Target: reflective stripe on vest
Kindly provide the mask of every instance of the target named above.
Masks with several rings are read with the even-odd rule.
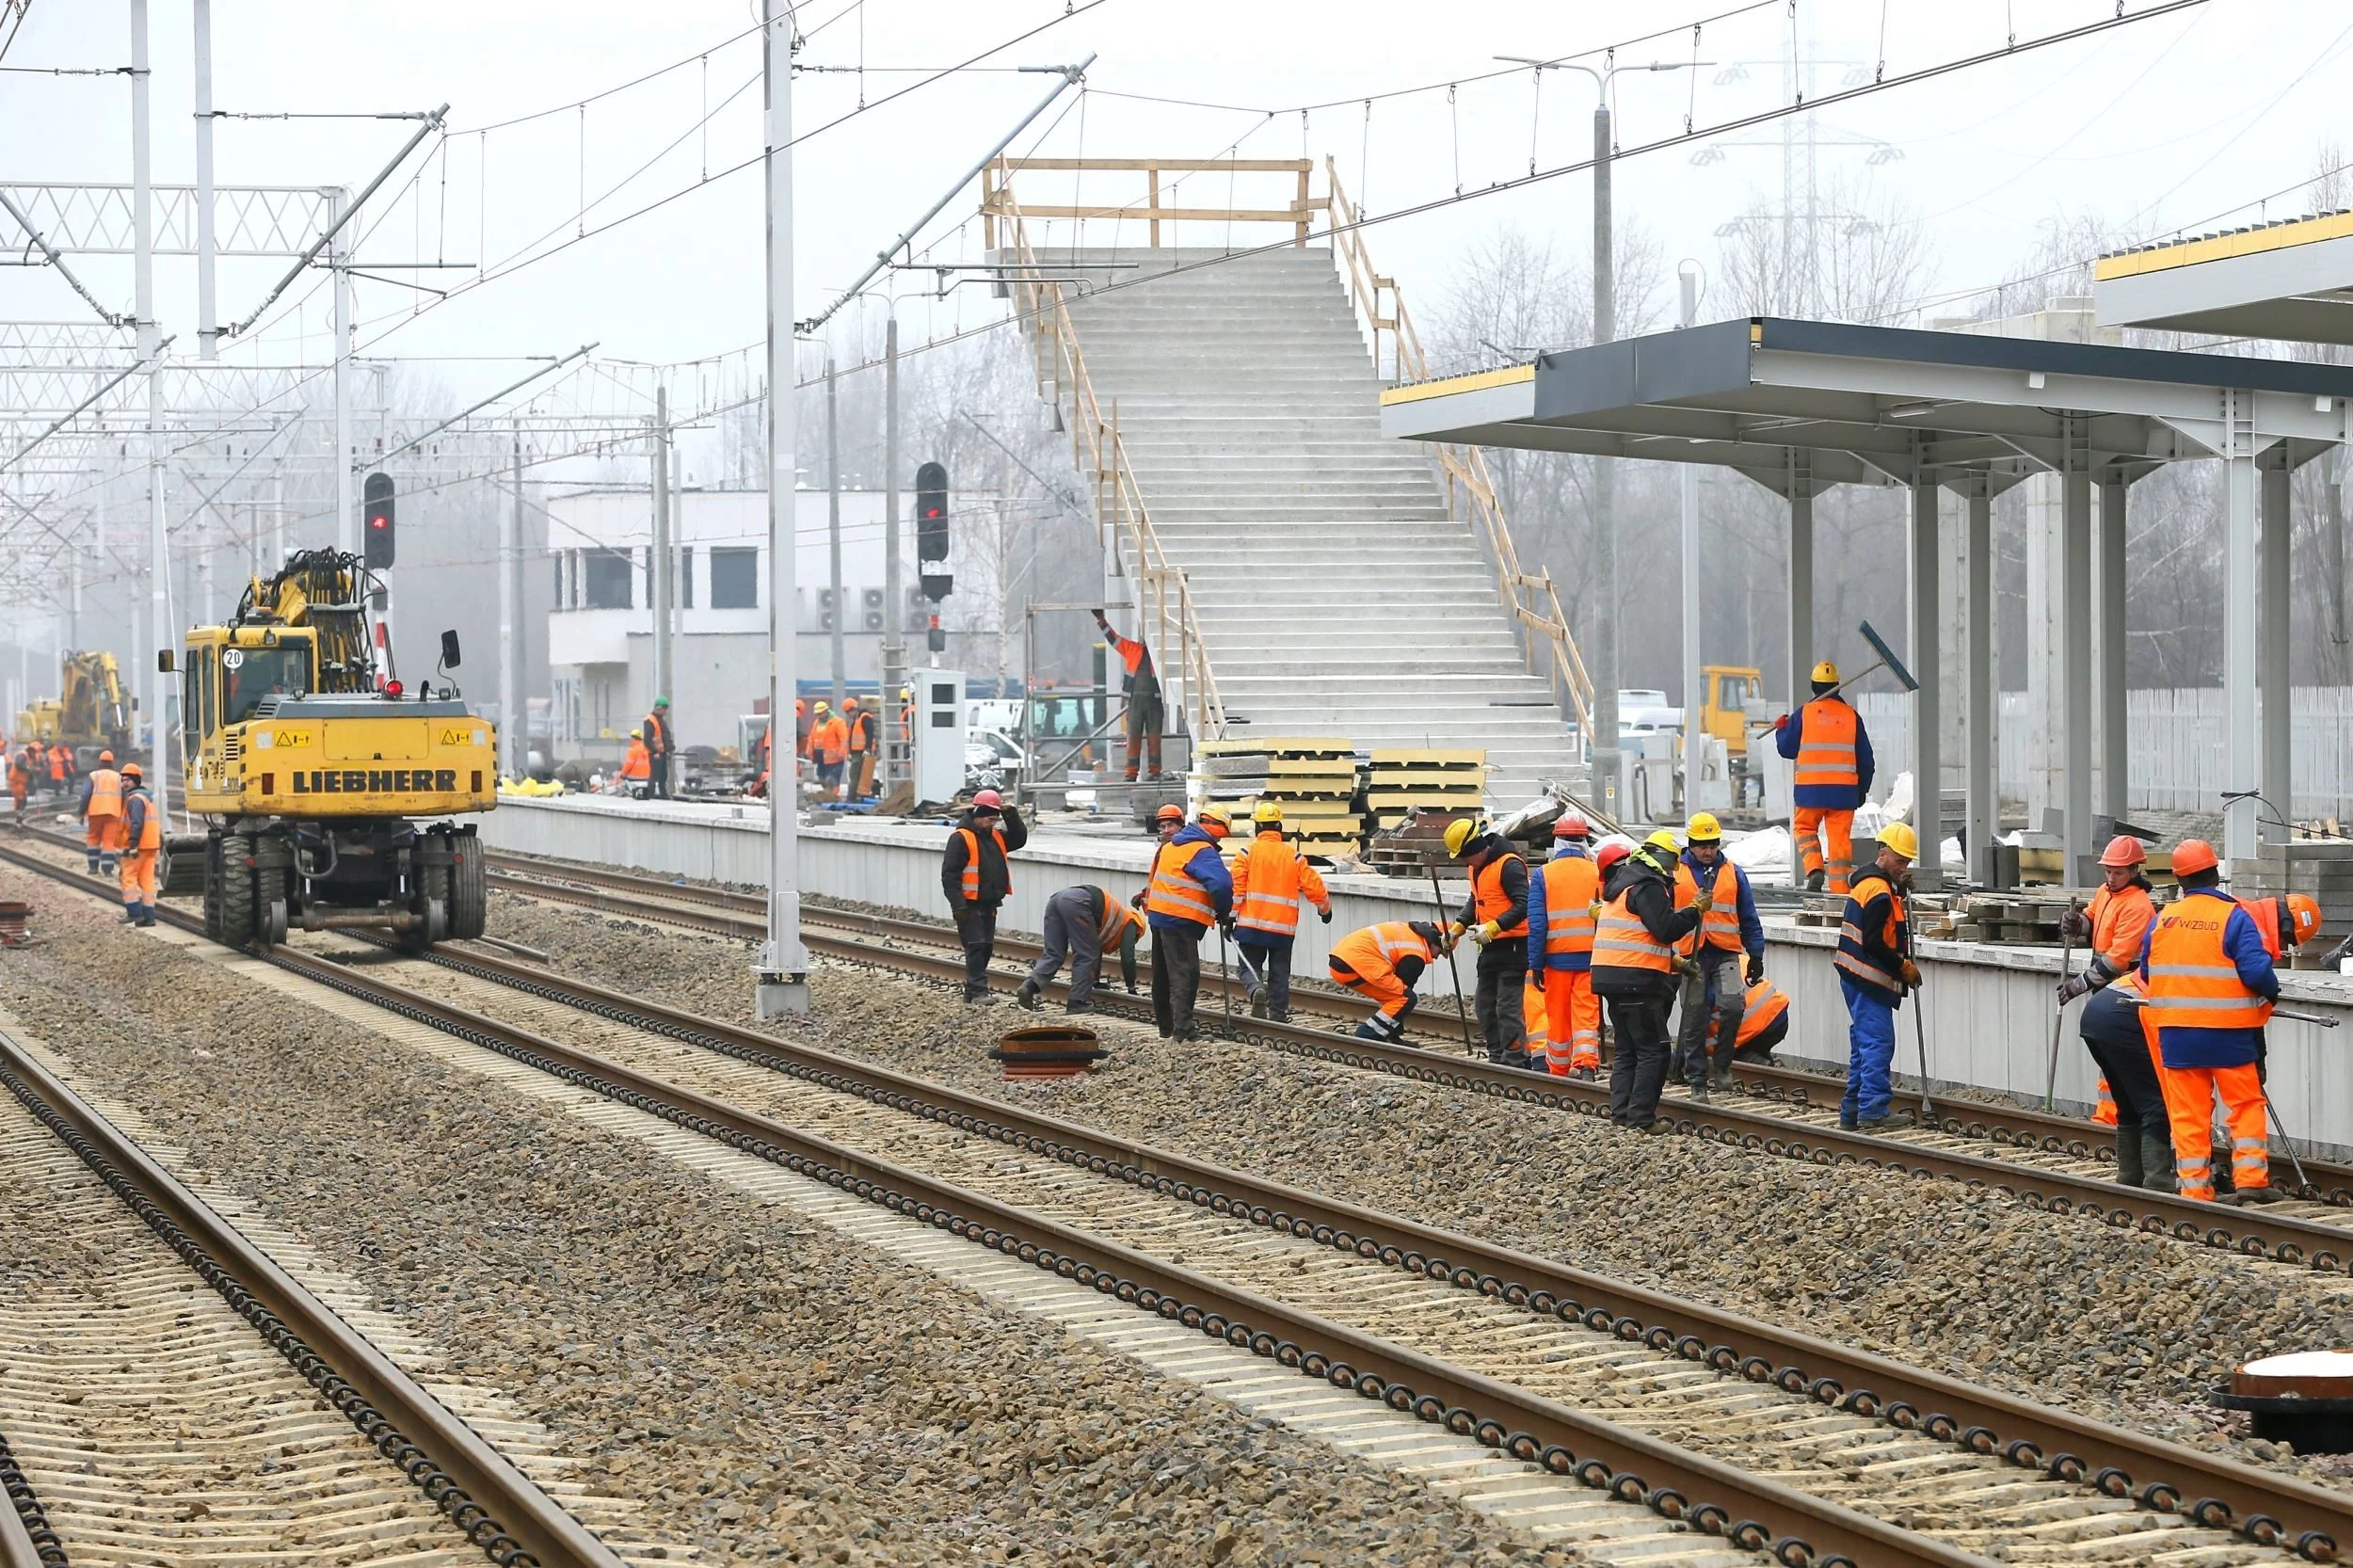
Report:
[[[1545,955],[1590,954],[1594,947],[1596,922],[1592,907],[1598,896],[1600,880],[1598,869],[1590,858],[1571,856],[1545,862],[1540,872],[1544,879],[1546,923]]]
[[[1146,901],[1147,911],[1207,926],[1214,921],[1214,904],[1208,888],[1185,869],[1195,854],[1206,846],[1201,841],[1161,844],[1156,853]]]
[[[1101,901],[1102,914],[1098,931],[1098,950],[1108,952],[1123,939],[1126,928],[1132,924],[1138,928],[1140,936],[1143,923],[1142,918],[1127,904],[1112,895],[1109,890],[1098,888],[1095,890]]]
[[[120,817],[122,810],[122,791],[120,774],[115,769],[103,767],[92,772],[88,776],[90,792],[87,814],[91,817]]]
[[[1851,915],[1842,922],[1836,966],[1862,982],[1897,993],[1902,989],[1901,976],[1879,968],[1859,952],[1865,936]],[[1857,880],[1849,893],[1849,910],[1860,912],[1869,901],[1868,889],[1874,882],[1889,889],[1891,909],[1877,945],[1900,953],[1906,950],[1904,902],[1883,874],[1872,870]]]
[[[1344,965],[1361,976],[1376,976],[1393,970],[1398,959],[1407,956],[1418,956],[1427,964],[1435,960],[1432,946],[1406,922],[1383,922],[1348,935],[1332,947],[1331,961]]]
[[[2118,969],[2129,969],[2137,964],[2141,940],[2153,915],[2153,903],[2147,889],[2130,884],[2122,892],[2114,892],[2105,887],[2095,892],[2088,912],[2092,931],[2092,950]]]
[[[135,851],[143,852],[159,850],[162,842],[162,826],[160,815],[153,809],[151,800],[142,790],[134,790],[125,796],[125,815],[130,820],[129,831],[136,834],[136,840],[127,846]]]
[[[1630,888],[1607,904],[1599,919],[1593,952],[1593,966],[1643,969],[1664,974],[1672,971],[1673,952],[1670,945],[1654,937],[1628,904]]]
[[[1256,837],[1244,851],[1242,871],[1248,885],[1237,904],[1236,925],[1285,936],[1296,935],[1300,911],[1300,860],[1289,845],[1274,836]]]
[[[1703,917],[1702,925],[1680,945],[1686,954],[1695,953],[1700,944],[1737,952],[1743,947],[1737,909],[1738,878],[1730,860],[1720,859],[1714,880],[1711,907]],[[1678,862],[1674,905],[1677,910],[1689,908],[1696,901],[1697,882],[1689,865]]]
[[[1525,860],[1515,855],[1506,854],[1497,856],[1480,868],[1473,876],[1474,909],[1480,922],[1495,921],[1499,925],[1498,938],[1524,937],[1529,930],[1524,908],[1516,923],[1502,927],[1501,922],[1510,912],[1511,903],[1502,887],[1502,869],[1507,861],[1519,861],[1525,871]]]
[[[2151,935],[2146,985],[2147,1008],[2158,1028],[2253,1029],[2264,1026],[2270,1011],[2266,1003],[2245,984],[2224,945],[2230,915],[2238,906],[2232,901],[2192,894],[2160,911]]]
[[[1745,1046],[1787,1011],[1789,997],[1769,981],[1759,981],[1748,988],[1745,997],[1743,1016],[1736,1037],[1736,1046]]]
[[[1796,787],[1821,786],[1860,786],[1857,754],[1859,721],[1855,710],[1838,698],[1819,698],[1806,703],[1801,711],[1801,738],[1792,781]]]
[[[977,833],[969,828],[957,828],[954,833],[966,840],[967,861],[962,872],[961,894],[965,903],[978,902],[981,897],[981,856]],[[1000,829],[991,828],[991,837],[996,840],[1001,858],[1005,853],[1003,836]],[[1007,863],[1006,890],[1011,891],[1010,867]]]

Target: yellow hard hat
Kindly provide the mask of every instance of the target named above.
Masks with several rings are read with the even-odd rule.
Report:
[[[1261,799],[1255,805],[1252,815],[1255,824],[1280,825],[1283,820],[1281,805],[1275,801]]]
[[[1198,814],[1196,821],[1204,829],[1221,837],[1230,832],[1231,821],[1229,813],[1225,808],[1213,805],[1204,808]]]
[[[1686,836],[1689,842],[1719,841],[1721,837],[1721,827],[1717,818],[1710,812],[1701,811],[1692,815],[1687,825]]]
[[[899,690],[899,696],[903,698],[906,698],[911,697],[911,686],[903,685]]]
[[[1883,849],[1890,850],[1908,860],[1917,860],[1920,843],[1917,833],[1909,823],[1892,822],[1883,826],[1879,835],[1879,842]]]
[[[1831,660],[1822,660],[1815,665],[1811,677],[1812,682],[1834,684],[1838,682],[1839,677],[1836,665]]]
[[[1644,841],[1645,846],[1661,850],[1671,856],[1677,856],[1681,853],[1681,846],[1672,829],[1660,828],[1650,834]]]
[[[642,741],[644,737],[642,728],[631,730],[631,739]]]
[[[1444,841],[1448,854],[1454,858],[1462,858],[1469,844],[1488,831],[1484,819],[1464,818],[1451,823],[1445,831]]]
[[[814,711],[821,713],[830,712],[830,704],[824,700],[819,700],[815,705]]]

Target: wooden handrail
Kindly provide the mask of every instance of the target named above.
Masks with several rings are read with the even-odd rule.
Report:
[[[1499,594],[1513,620],[1542,635],[1549,649],[1551,677],[1568,695],[1582,737],[1590,737],[1593,688],[1549,574],[1533,578],[1521,569],[1510,530],[1481,449],[1431,442],[1446,479],[1450,512],[1455,511],[1458,490],[1470,520],[1482,531],[1497,564]],[[1341,186],[1335,159],[1325,158],[1326,209],[1330,216],[1333,248],[1352,298],[1370,331],[1375,376],[1383,376],[1383,334],[1388,334],[1388,380],[1398,383],[1429,379],[1428,357],[1395,280],[1375,271],[1362,237],[1359,215]],[[1537,661],[1537,644],[1531,639],[1528,651],[1532,674]]]

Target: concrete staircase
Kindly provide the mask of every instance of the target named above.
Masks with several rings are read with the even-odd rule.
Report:
[[[1381,437],[1375,372],[1329,249],[1286,248],[1072,301],[1069,315],[1095,393],[1107,411],[1114,402],[1127,454],[1164,552],[1188,576],[1231,734],[1345,736],[1359,747],[1420,746],[1485,750],[1490,802],[1509,808],[1534,796],[1541,778],[1581,784],[1584,776],[1547,680],[1529,674],[1491,567],[1466,523],[1449,517],[1440,485],[1420,448]],[[1106,284],[1210,259],[1214,250],[1135,248],[1040,254],[1048,268],[1117,259],[1139,266],[1093,274]]]

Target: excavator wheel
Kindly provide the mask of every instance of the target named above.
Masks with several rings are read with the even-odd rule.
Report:
[[[487,852],[474,834],[461,833],[448,836],[454,860],[450,872],[449,914],[452,937],[477,938],[487,931],[488,906]]]
[[[254,855],[254,841],[250,835],[233,833],[223,836],[219,841],[216,886],[220,930],[216,939],[233,947],[241,947],[252,940],[256,928],[256,875],[248,863]]]

